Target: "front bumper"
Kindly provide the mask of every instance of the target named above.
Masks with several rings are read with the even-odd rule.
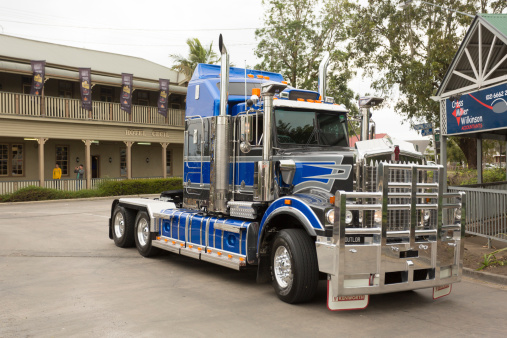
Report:
[[[464,244],[464,217],[457,221],[454,216],[457,209],[464,216],[463,193],[453,194],[443,193],[443,182],[431,183],[418,183],[419,171],[436,170],[442,171],[443,167],[389,164],[379,164],[378,192],[369,193],[365,192],[348,193],[340,191],[335,195],[335,220],[332,237],[317,237],[316,246],[320,271],[328,274],[333,297],[376,294],[436,287],[461,281]],[[379,216],[371,227],[347,228],[345,224],[345,210],[355,210],[376,212]],[[408,225],[402,230],[390,230],[388,215],[389,210],[405,210],[410,216]],[[392,170],[409,170],[415,179],[408,183],[390,182],[388,173]],[[429,209],[436,210],[437,219],[432,227],[423,226],[418,222],[417,213]],[[352,198],[357,200],[356,204],[345,203]],[[351,239],[364,237],[361,242]],[[443,179],[443,172],[437,176]]]

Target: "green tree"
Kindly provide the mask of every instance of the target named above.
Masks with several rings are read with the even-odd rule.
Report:
[[[189,48],[189,53],[188,57],[184,57],[180,55],[172,54],[170,56],[173,60],[175,64],[173,65],[172,69],[179,71],[185,74],[188,80],[190,79],[195,69],[199,63],[216,64],[220,60],[217,54],[212,49],[213,45],[212,41],[207,49],[201,43],[198,38],[189,38],[186,42]]]
[[[354,74],[348,64],[348,54],[343,50],[338,49],[345,39],[344,19],[343,15],[342,2],[331,0],[266,0],[262,2],[266,7],[264,23],[266,27],[256,30],[256,36],[259,42],[254,54],[262,60],[255,68],[281,73],[290,85],[298,88],[315,90],[317,86],[319,65],[322,59],[323,52],[330,51],[330,57],[328,87],[327,95],[334,97],[336,103],[342,103],[353,112],[357,112],[357,104],[353,101],[354,93],[348,88],[347,83]]]
[[[437,90],[473,18],[455,13],[419,2],[415,1],[403,10],[396,8],[401,1],[393,0],[370,0],[364,5],[364,1],[348,0],[348,35],[350,39],[348,49],[356,67],[363,68],[366,76],[374,79],[372,87],[384,96],[390,96],[395,88],[402,94],[394,106],[397,113],[407,120],[415,118],[439,125],[439,103],[429,99]],[[469,13],[484,12],[500,12],[507,7],[507,3],[503,0],[498,1],[474,0],[432,0],[434,4]],[[457,142],[465,155],[470,166],[476,167],[475,139],[460,138]]]

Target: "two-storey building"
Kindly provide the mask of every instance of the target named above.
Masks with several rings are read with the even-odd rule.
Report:
[[[86,183],[81,186],[91,188],[102,179],[182,176],[182,163],[185,97],[186,93],[185,76],[166,67],[140,58],[54,44],[8,36],[0,35],[0,194],[10,192],[26,185],[36,185],[74,190],[76,177],[75,168],[83,163]],[[91,67],[92,111],[82,109],[78,68]],[[44,89],[41,96],[29,95],[33,76],[30,60],[46,60]],[[130,114],[120,109],[121,73],[133,73],[132,109]],[[158,113],[159,78],[170,80],[167,117]],[[57,163],[62,170],[62,180],[57,183],[52,178],[52,173]]]

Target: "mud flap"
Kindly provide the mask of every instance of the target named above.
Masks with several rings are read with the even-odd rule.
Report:
[[[448,284],[446,285],[438,286],[433,288],[433,299],[437,299],[448,295],[451,293],[452,285],[453,284]]]
[[[342,296],[333,297],[332,283],[328,279],[327,286],[327,303],[328,309],[332,311],[351,310],[356,310],[363,309],[367,307],[369,302],[369,295]]]

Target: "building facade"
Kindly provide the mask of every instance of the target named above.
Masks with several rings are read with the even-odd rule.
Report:
[[[103,179],[127,179],[131,178],[181,176],[182,170],[185,97],[186,93],[185,76],[168,68],[139,58],[41,42],[0,35],[0,194],[10,192],[27,185],[34,185],[71,190],[93,187]],[[92,111],[82,109],[78,67],[91,67]],[[44,60],[46,64],[42,95],[29,95],[33,77],[30,60]],[[120,98],[122,87],[121,73],[133,74],[132,105],[130,114],[120,109]],[[158,113],[159,83],[160,78],[169,80],[169,91],[167,117]],[[53,180],[53,170],[57,163],[63,173],[60,180]],[[74,169],[83,164],[84,180],[78,181]]]

